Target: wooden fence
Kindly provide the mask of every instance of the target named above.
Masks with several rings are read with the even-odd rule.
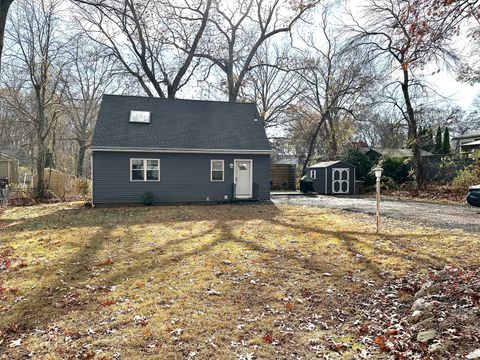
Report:
[[[296,166],[289,164],[271,164],[271,186],[272,190],[296,190]]]

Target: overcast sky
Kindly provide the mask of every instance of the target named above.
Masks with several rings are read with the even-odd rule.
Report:
[[[457,81],[455,70],[440,69],[442,70],[434,75],[425,76],[428,81],[440,95],[446,98],[453,103],[467,110],[470,107],[475,96],[480,93],[480,84],[473,85]],[[470,62],[476,62],[478,61],[468,57],[470,52],[468,41],[465,36],[463,36],[454,40],[455,48],[458,52],[462,56]],[[369,2],[366,0],[346,0],[346,7],[350,8],[355,17],[360,19],[363,13],[362,8]]]

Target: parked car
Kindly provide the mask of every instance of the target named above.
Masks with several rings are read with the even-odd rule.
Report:
[[[469,192],[467,195],[467,203],[473,206],[480,207],[480,185],[474,185],[476,186],[472,186],[469,188]]]

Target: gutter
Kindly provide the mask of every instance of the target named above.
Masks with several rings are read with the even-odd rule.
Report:
[[[186,153],[209,154],[213,153],[222,154],[248,154],[269,155],[273,153],[273,150],[256,150],[234,149],[205,149],[183,148],[159,148],[137,147],[100,147],[91,147],[89,151],[94,152],[143,152],[166,153]]]

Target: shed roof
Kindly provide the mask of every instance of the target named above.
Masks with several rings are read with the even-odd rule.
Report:
[[[193,150],[252,150],[269,152],[271,148],[266,135],[264,125],[260,118],[255,104],[211,101],[172,99],[166,99],[132,96],[104,95],[98,117],[92,141],[92,150],[116,148],[174,150],[184,149]],[[132,111],[150,111],[150,123],[135,123],[129,122],[129,116]]]
[[[465,134],[453,137],[452,140],[463,139],[473,138],[476,137],[480,137],[480,132],[473,132],[469,133],[465,133]]]
[[[480,146],[480,140],[476,140],[478,141],[474,141],[462,144],[462,147],[475,146]]]
[[[350,166],[354,166],[347,163],[340,161],[327,161],[323,162],[320,162],[311,166],[308,167],[311,168],[326,168],[336,164],[341,163]]]
[[[15,160],[15,158],[14,157],[7,154],[3,152],[0,152],[0,160]]]

